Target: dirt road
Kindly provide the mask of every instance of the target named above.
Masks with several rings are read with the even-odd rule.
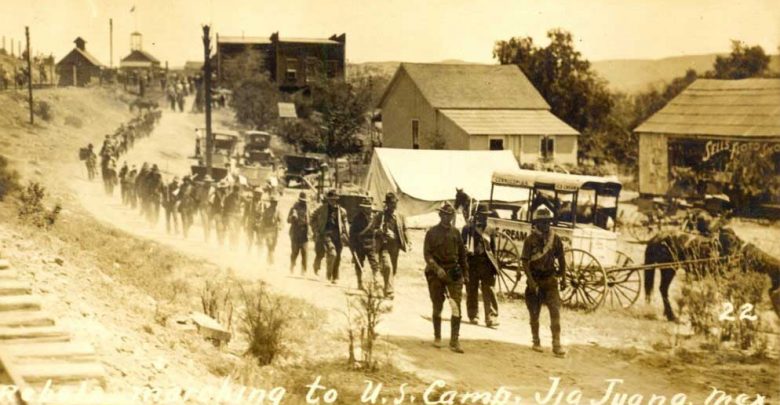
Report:
[[[613,347],[631,347],[648,348],[653,342],[642,336],[646,329],[657,335],[668,327],[664,323],[625,316],[618,318],[614,313],[584,314],[565,312],[563,317],[564,343],[571,352],[565,359],[556,359],[549,353],[541,354],[530,351],[530,337],[524,305],[520,302],[502,302],[501,327],[496,330],[467,324],[461,329],[465,354],[458,355],[444,349],[438,351],[429,344],[432,333],[430,323],[422,318],[430,314],[430,304],[421,270],[422,231],[413,232],[413,251],[402,257],[392,311],[380,324],[381,335],[396,347],[390,355],[401,368],[410,370],[427,379],[441,378],[459,387],[492,391],[502,384],[526,398],[538,391],[547,391],[552,376],[560,376],[562,387],[583,390],[586,398],[600,398],[607,385],[606,379],[623,378],[622,392],[671,396],[676,393],[685,393],[697,404],[710,392],[705,384],[698,386],[687,385],[663,368],[653,368],[614,354]],[[156,227],[150,227],[139,215],[121,204],[117,192],[113,197],[105,196],[99,182],[87,182],[80,164],[75,163],[63,175],[88,210],[98,219],[130,233],[165,244],[189,255],[207,260],[232,271],[241,279],[266,281],[278,292],[305,299],[315,305],[329,310],[331,331],[342,326],[346,299],[344,292],[350,290],[355,284],[349,252],[345,249],[341,268],[343,276],[339,286],[331,286],[318,280],[289,277],[287,253],[290,247],[285,228],[281,232],[274,265],[266,265],[265,258],[257,254],[247,254],[244,248],[233,250],[204,242],[200,228],[196,226],[188,239],[165,233],[163,216]],[[151,137],[142,140],[122,159],[139,166],[144,162],[157,163],[168,181],[174,175],[182,176],[188,172],[190,163],[186,158],[194,150],[194,129],[202,125],[202,115],[166,111]],[[280,203],[283,218],[297,192],[289,189]],[[543,316],[543,343],[549,344],[548,320]],[[215,122],[228,119],[224,112],[217,112]]]

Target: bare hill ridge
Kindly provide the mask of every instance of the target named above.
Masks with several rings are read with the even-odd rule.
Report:
[[[646,89],[651,86],[659,86],[685,74],[688,69],[693,69],[701,73],[711,69],[718,54],[714,54],[677,56],[659,59],[616,59],[596,61],[592,62],[593,67],[598,74],[608,81],[610,89],[629,93],[635,93]],[[391,77],[401,62],[395,61],[382,61],[353,64],[348,65],[348,74],[360,71]],[[780,73],[780,56],[771,54],[770,71]],[[446,60],[439,63],[472,63],[456,60]]]

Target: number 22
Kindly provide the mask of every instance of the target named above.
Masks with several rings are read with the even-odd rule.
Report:
[[[757,315],[752,314],[754,307],[753,305],[748,303],[749,304],[743,304],[739,309],[739,320],[742,321],[742,320],[755,321],[758,319]],[[719,317],[719,321],[734,321],[737,319],[732,315],[734,311],[734,305],[730,302],[724,302],[723,305],[723,310]]]

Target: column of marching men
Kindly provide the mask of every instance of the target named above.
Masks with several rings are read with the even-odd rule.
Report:
[[[284,192],[269,179],[264,186],[251,188],[231,173],[216,182],[210,175],[174,177],[166,183],[156,163],[143,162],[140,167],[124,162],[118,171],[115,161],[130,149],[136,140],[149,135],[161,114],[157,109],[141,113],[106,137],[100,151],[101,170],[105,193],[113,197],[115,185],[119,183],[121,201],[126,207],[137,211],[151,227],[156,227],[164,214],[166,232],[189,239],[193,224],[199,223],[205,243],[215,242],[236,252],[243,245],[249,254],[255,249],[272,265],[282,223],[277,198]],[[320,204],[314,210],[306,192],[301,191],[286,216],[291,246],[289,270],[293,275],[300,256],[301,275],[308,276],[309,241],[313,242],[313,276],[319,279],[323,258],[325,262],[325,279],[332,284],[338,283],[342,251],[346,246],[352,256],[358,289],[365,290],[366,282],[377,285],[386,299],[393,299],[399,255],[411,248],[403,215],[397,212],[398,198],[393,192],[386,193],[381,209],[375,209],[371,198],[363,197],[350,221],[335,190],[329,190]],[[459,343],[462,291],[466,289],[467,315],[472,324],[478,323],[478,294],[482,293],[486,327],[497,327],[498,305],[494,290],[497,275],[486,253],[492,243],[485,232],[487,217],[493,215],[486,206],[480,204],[462,232],[454,227],[456,210],[448,201],[439,209],[440,223],[427,231],[423,248],[425,274],[433,311],[434,346],[440,347],[443,303],[450,302],[450,348],[457,353],[463,353]],[[543,304],[550,309],[554,354],[562,356],[566,353],[560,342],[558,279],[565,272],[555,268],[552,261],[558,260],[558,269],[565,269],[560,239],[549,230],[551,214],[543,208],[534,213],[534,232],[525,243],[522,258],[527,278],[526,301],[530,313],[534,351],[541,351],[538,317]],[[89,179],[95,178],[97,157],[91,144],[80,151],[81,158],[86,161]]]

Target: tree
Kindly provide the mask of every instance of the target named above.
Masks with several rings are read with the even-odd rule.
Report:
[[[712,76],[719,79],[740,79],[759,76],[765,73],[769,65],[770,57],[766,55],[762,47],[757,45],[753,46],[747,46],[744,42],[736,40],[732,40],[732,51],[730,55],[725,57],[721,56],[717,56],[713,67],[714,69]]]
[[[264,75],[258,75],[239,81],[233,90],[230,102],[230,106],[234,109],[236,118],[239,123],[259,129],[264,129],[270,126],[275,121],[278,116],[278,108],[279,92],[275,85]]]
[[[726,164],[726,172],[732,177],[727,184],[726,192],[735,208],[740,211],[755,205],[756,200],[760,200],[767,197],[780,195],[780,176],[776,175],[777,158],[773,148],[758,147],[760,148],[747,147],[734,154],[733,159]],[[731,148],[738,148],[735,143]]]
[[[585,154],[594,148],[595,133],[610,130],[607,119],[613,106],[613,101],[604,81],[591,68],[590,62],[583,58],[580,52],[575,50],[571,34],[561,29],[554,29],[546,33],[551,42],[545,47],[535,46],[531,37],[512,38],[507,41],[497,41],[494,47],[493,56],[502,64],[517,64],[550,105],[552,113],[585,135],[580,142],[580,153]]]
[[[371,107],[371,96],[372,84],[370,79],[350,82],[342,80],[328,80],[319,81],[311,86],[312,108],[321,115],[314,115],[319,126],[320,137],[324,153],[329,157],[335,160],[349,154],[354,154],[362,151],[363,143],[357,135],[368,122],[367,115]],[[336,163],[336,183],[339,183],[338,165]]]
[[[324,149],[317,127],[309,120],[305,119],[294,119],[292,120],[281,120],[278,126],[278,131],[283,141],[295,148],[296,152],[300,153],[319,152]]]
[[[243,80],[251,79],[264,74],[265,58],[263,53],[257,49],[248,48],[237,56],[233,57],[226,57],[221,61],[220,72],[220,80],[222,85],[228,88],[236,88]]]

